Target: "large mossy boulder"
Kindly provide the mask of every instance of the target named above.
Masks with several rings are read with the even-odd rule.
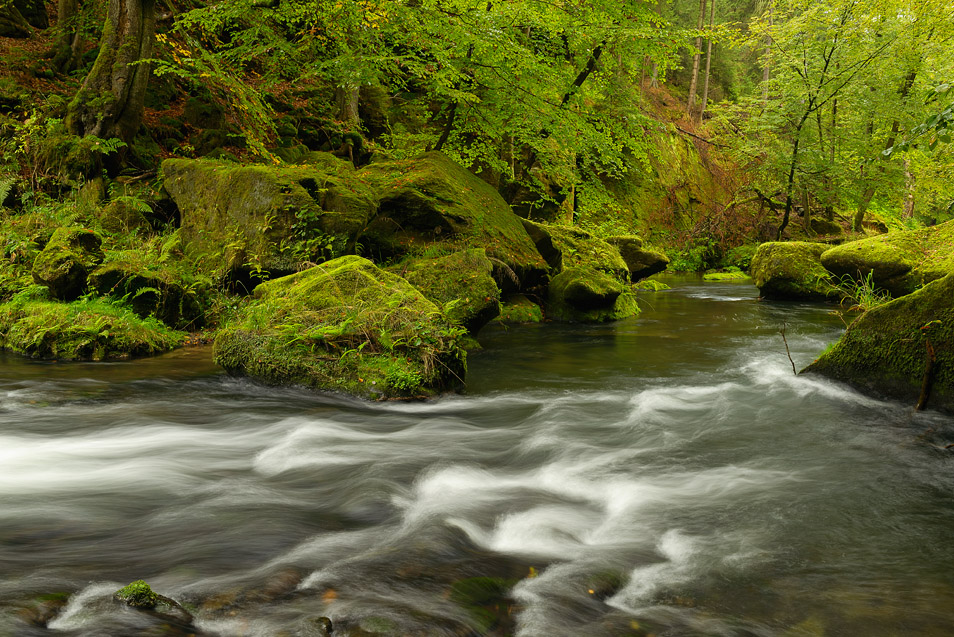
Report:
[[[954,273],[942,279],[930,283],[919,290],[868,311],[853,322],[839,342],[803,371],[820,374],[846,383],[866,392],[887,396],[914,405],[919,402],[927,374],[930,392],[927,406],[954,412]],[[934,363],[927,363],[932,355]]]
[[[253,271],[262,278],[294,273],[302,263],[319,261],[332,255],[352,251],[354,239],[376,209],[376,197],[353,173],[352,165],[323,153],[323,162],[305,166],[244,166],[205,160],[169,159],[162,163],[164,187],[179,208],[184,248],[194,258],[201,259],[206,268],[217,274],[241,279]]]
[[[615,277],[603,271],[587,266],[573,266],[565,269],[552,279],[548,290],[547,313],[548,318],[565,321],[593,323],[617,320],[638,314],[639,310],[635,295]]]
[[[47,287],[54,298],[69,301],[76,299],[86,291],[88,274],[103,260],[102,239],[98,234],[84,228],[58,228],[42,251],[37,255],[32,268],[32,276],[36,283]]]
[[[214,360],[232,374],[249,376],[270,384],[298,384],[321,390],[339,391],[365,398],[379,399],[428,396],[455,389],[463,383],[466,356],[458,341],[466,332],[449,321],[436,306],[403,278],[382,270],[363,257],[349,256],[335,259],[296,274],[263,283],[255,289],[255,300],[217,334],[214,345]]]
[[[616,247],[627,266],[630,274],[630,280],[634,282],[665,270],[671,260],[665,254],[644,247],[642,239],[637,236],[623,235],[606,238],[607,243]]]
[[[141,317],[154,316],[173,328],[194,330],[202,327],[204,320],[201,306],[195,289],[189,285],[172,269],[159,266],[150,267],[142,264],[134,252],[125,258],[121,255],[97,268],[89,275],[89,283],[98,293],[126,300],[136,314]]]
[[[388,258],[403,255],[423,245],[438,242],[447,243],[466,248],[484,248],[488,257],[505,265],[508,272],[495,269],[495,278],[502,289],[512,288],[511,276],[515,275],[521,288],[532,287],[546,278],[546,266],[519,219],[494,188],[441,153],[431,152],[415,159],[368,165],[356,174],[370,184],[377,194],[379,203],[377,211],[360,240],[370,254]]]
[[[751,262],[750,273],[763,298],[783,300],[839,300],[841,296],[830,273],[823,267],[820,256],[831,247],[823,243],[797,242],[772,242],[761,244]]]
[[[493,264],[487,257],[483,249],[475,248],[432,259],[410,259],[395,266],[392,271],[400,275],[417,288],[430,300],[444,309],[448,318],[455,323],[462,325],[473,335],[500,313],[500,291],[493,277]]]
[[[539,252],[547,262],[553,272],[558,273],[570,267],[590,267],[607,273],[621,279],[627,279],[630,273],[626,263],[617,248],[605,241],[580,228],[557,225],[549,225],[523,220],[523,224]]]
[[[870,275],[874,285],[886,290],[896,297],[911,293],[923,285],[954,272],[954,221],[936,226],[907,231],[898,231],[836,246],[825,252],[821,258],[822,265],[837,277],[850,277],[858,281]]]

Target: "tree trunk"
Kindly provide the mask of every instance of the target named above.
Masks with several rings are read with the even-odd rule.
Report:
[[[810,103],[808,108],[798,123],[795,129],[792,154],[786,189],[786,197],[783,215],[783,219],[777,232],[777,236],[776,240],[780,241],[784,231],[789,223],[791,213],[793,206],[793,194],[795,178],[795,174],[798,160],[798,151],[800,143],[800,132],[813,109],[813,105]]]
[[[909,219],[914,216],[915,204],[916,180],[915,175],[912,173],[909,159],[904,159],[903,164],[905,179],[905,194],[903,206],[903,217]]]
[[[691,117],[695,102],[699,70],[700,66],[702,38],[700,34],[696,39],[695,46],[696,52],[693,59],[693,67],[689,92],[687,111]],[[700,6],[697,28],[700,32],[704,25],[706,6],[706,0],[700,0]]]
[[[351,130],[360,127],[360,119],[358,107],[360,94],[358,86],[336,86],[335,96],[337,108],[337,119],[347,124]]]
[[[770,35],[766,41],[766,61],[763,70],[763,96],[762,94],[763,103],[768,101],[768,83],[770,78],[771,64],[771,49],[773,41]],[[769,9],[768,20],[770,28],[774,26],[774,6],[770,0]]]
[[[57,24],[56,28],[58,35],[53,53],[52,65],[58,72],[66,74],[78,68],[81,44],[81,32],[78,27],[79,7],[77,0],[58,0]]]
[[[72,133],[80,136],[91,135],[105,139],[117,138],[127,143],[131,142],[137,133],[143,114],[145,94],[151,69],[148,64],[138,62],[152,57],[155,28],[155,0],[110,0],[106,21],[101,39],[99,52],[93,67],[68,109],[66,124]]]
[[[12,38],[27,38],[31,36],[32,30],[29,24],[18,9],[12,3],[0,6],[0,36]]]
[[[712,32],[714,25],[714,12],[715,0],[710,0],[710,7],[709,26],[710,32],[707,47],[705,73],[702,103],[699,118],[701,123],[702,118],[707,107],[708,102],[711,62],[713,45],[712,38]]]

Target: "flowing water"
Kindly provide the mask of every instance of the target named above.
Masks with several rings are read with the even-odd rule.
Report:
[[[794,365],[802,368],[840,334],[844,323],[824,305],[758,302],[750,283],[711,283],[688,277],[667,279],[674,289],[642,295],[643,315],[609,326],[488,327],[480,337],[485,349],[470,356],[468,393],[430,402],[372,404],[299,390],[267,388],[219,373],[201,347],[135,363],[52,365],[7,358],[0,360],[0,635],[320,635],[313,618],[331,617],[337,635],[499,635],[544,636],[689,635],[952,635],[954,629],[954,460],[943,447],[954,437],[952,418],[866,397],[820,378],[794,376],[779,329],[784,323]],[[111,592],[140,577],[194,613],[194,628],[111,602]]]

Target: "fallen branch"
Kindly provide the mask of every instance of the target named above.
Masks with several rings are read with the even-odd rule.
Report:
[[[786,325],[784,322],[779,330],[785,345],[787,355],[790,362],[793,370],[793,374],[797,376],[797,370],[794,362],[792,358],[786,336]]]

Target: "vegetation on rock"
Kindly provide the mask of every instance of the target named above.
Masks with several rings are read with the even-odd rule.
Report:
[[[750,273],[762,296],[771,299],[839,300],[841,295],[831,274],[822,265],[820,257],[830,246],[823,244],[804,242],[773,242],[760,245],[752,260]]]

